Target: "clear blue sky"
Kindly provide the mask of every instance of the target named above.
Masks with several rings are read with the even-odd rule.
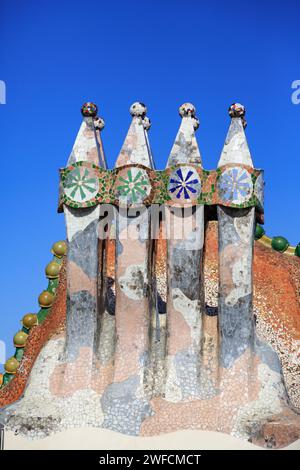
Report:
[[[81,121],[80,105],[90,99],[97,103],[107,125],[102,134],[109,164],[113,166],[130,122],[129,105],[137,100],[147,103],[152,125],[150,138],[157,166],[163,169],[180,122],[177,110],[181,102],[190,101],[196,105],[201,124],[197,136],[205,167],[214,169],[223,145],[229,123],[227,108],[234,101],[239,101],[247,107],[247,135],[255,166],[265,168],[266,190],[265,225],[268,235],[285,235],[293,245],[300,241],[299,193],[300,123],[300,106],[291,103],[291,83],[300,78],[299,46],[300,34],[299,21],[300,1],[254,1],[148,0],[98,1],[5,1],[0,4],[0,79],[7,83],[7,105],[0,105],[2,174],[1,232],[1,296],[0,339],[8,342],[10,354],[13,334],[19,329],[19,320],[25,313],[38,310],[37,296],[47,285],[43,269],[51,257],[49,250],[53,242],[65,237],[64,216],[56,213],[58,193],[58,168],[65,165]]]

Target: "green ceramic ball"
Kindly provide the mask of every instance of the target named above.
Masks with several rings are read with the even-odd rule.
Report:
[[[35,314],[29,313],[24,316],[22,320],[23,326],[28,329],[29,329],[37,324],[38,320],[37,315]]]
[[[23,331],[20,331],[16,333],[13,339],[14,345],[16,348],[20,347],[24,347],[26,343],[28,336],[28,334]]]
[[[54,261],[51,261],[46,267],[45,269],[46,277],[50,279],[53,279],[58,278],[60,270],[61,265]]]
[[[286,238],[279,236],[275,236],[277,237],[273,237],[271,245],[274,250],[281,252],[283,252],[288,248],[289,244],[288,240]]]
[[[47,291],[44,291],[39,295],[38,300],[40,307],[45,308],[47,308],[51,306],[53,302],[54,298],[53,294]]]
[[[4,368],[5,366],[5,371],[10,374],[14,374],[16,373],[19,366],[19,362],[13,356],[6,361]]]
[[[261,225],[257,224],[256,223],[255,235],[255,239],[257,240],[261,238],[265,233],[265,231]]]
[[[66,254],[67,250],[67,246],[66,242],[62,240],[63,241],[59,241],[53,244],[52,249],[53,250],[51,250],[54,255],[60,258],[64,256]]]

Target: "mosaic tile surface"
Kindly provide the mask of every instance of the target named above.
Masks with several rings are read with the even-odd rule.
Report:
[[[114,170],[106,170],[102,143],[95,121],[96,107],[91,103],[83,108],[85,115],[66,168],[61,171],[60,203],[66,218],[68,245],[66,276],[60,280],[56,302],[41,327],[34,327],[28,338],[28,345],[20,360],[20,367],[14,378],[0,389],[0,419],[5,421],[6,427],[30,438],[39,438],[72,426],[96,426],[131,435],[149,436],[182,429],[218,430],[268,448],[284,446],[300,437],[299,365],[299,266],[296,258],[289,264],[281,264],[280,254],[261,246],[254,257],[255,210],[263,211],[263,172],[254,168],[244,129],[244,106],[237,104],[230,106],[231,121],[217,170],[205,171],[194,132],[199,126],[193,104],[186,103],[180,107],[181,122],[165,171],[155,171],[147,132],[146,105],[135,102],[130,109],[132,120]],[[109,228],[115,239],[98,240],[98,225],[101,204],[108,202],[116,206],[119,216]],[[150,205],[161,204],[164,218],[158,229],[160,237],[157,242],[149,237],[153,222]],[[206,222],[208,205],[217,205],[218,222]],[[138,215],[130,216],[127,208],[144,206]],[[49,289],[57,289],[57,282],[51,281]],[[170,230],[168,240],[164,239],[164,230]],[[181,226],[185,232],[177,237]],[[185,205],[191,212],[180,210]]]

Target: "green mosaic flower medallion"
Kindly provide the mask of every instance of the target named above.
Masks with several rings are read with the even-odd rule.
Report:
[[[151,186],[147,172],[145,170],[138,167],[133,167],[129,168],[127,167],[120,171],[117,177],[115,188],[115,193],[120,205],[125,206],[129,206],[142,204],[146,198],[150,195],[151,191]]]
[[[85,202],[95,197],[98,192],[99,186],[99,182],[97,173],[91,168],[83,167],[76,167],[68,173],[63,183],[64,191],[67,197],[76,202],[81,203]]]

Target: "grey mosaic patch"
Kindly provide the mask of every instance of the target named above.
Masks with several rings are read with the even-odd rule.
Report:
[[[183,293],[187,297],[191,300],[195,300],[199,299],[200,293],[200,275],[202,254],[202,250],[185,250],[174,248],[170,251],[169,256],[172,261],[169,271],[170,282],[172,289],[179,288]]]
[[[236,359],[241,356],[248,347],[253,349],[254,341],[254,320],[252,314],[252,295],[250,294],[246,296],[239,298],[237,303],[234,305],[227,305],[222,297],[219,300],[219,309],[222,313],[219,317],[221,336],[220,354],[221,364],[225,367],[231,367]]]
[[[150,363],[149,352],[147,351],[145,351],[141,353],[139,359],[139,363],[141,367],[142,368],[149,367]]]
[[[119,238],[117,238],[116,241],[116,255],[119,256],[122,254],[123,250],[123,246]]]
[[[241,239],[238,233],[234,224],[235,218],[239,217],[243,218],[249,214],[249,209],[234,209],[222,206],[218,206],[218,219],[219,229],[218,227],[219,235],[219,250],[222,250],[228,243],[235,244],[240,243]]]
[[[177,353],[174,359],[174,363],[176,371],[176,375],[179,383],[182,394],[183,399],[190,397],[197,397],[199,394],[200,366],[200,357],[195,354],[192,350],[186,349],[188,350],[183,350]]]
[[[80,267],[85,273],[88,277],[93,278],[97,277],[98,263],[98,255],[97,251],[98,243],[98,235],[97,233],[98,221],[94,220],[82,231],[80,231],[74,235],[72,239],[69,243],[68,254],[68,260],[72,261]],[[86,211],[89,209],[82,209],[82,211]],[[86,212],[82,214],[85,216]]]
[[[11,416],[8,420],[7,425],[9,429],[13,431],[15,435],[19,434],[23,436],[33,436],[46,437],[52,434],[53,432],[58,430],[61,421],[59,418],[55,418],[51,416],[45,417],[41,417],[21,416],[17,414]]]
[[[109,277],[107,279],[106,289],[107,288],[106,292],[105,301],[105,310],[111,315],[115,315],[115,301],[116,303],[115,297],[115,293],[113,289],[114,283],[114,279],[113,279]]]
[[[66,345],[66,357],[68,361],[73,361],[77,358],[81,347],[87,347],[94,348],[95,338],[95,334],[97,323],[96,298],[87,291],[83,290],[75,293],[67,297],[67,308],[68,314],[66,322],[67,322]]]
[[[118,279],[118,283],[123,293],[129,298],[135,300],[141,300],[147,296],[148,288],[147,280],[148,276],[144,265],[131,265],[127,267],[125,274]]]
[[[200,354],[196,354],[192,349],[186,349],[177,353],[174,359],[174,363],[176,371],[176,375],[182,395],[182,399],[193,398],[207,399],[215,396],[217,392],[210,379],[206,375],[205,371],[201,367]]]
[[[106,311],[104,311],[101,317],[100,324],[101,325],[97,347],[99,360],[100,360],[101,364],[105,366],[110,363],[113,359],[115,351],[116,339],[115,321],[115,317]]]
[[[168,161],[169,166],[178,164],[184,162],[189,162],[195,160],[195,154],[197,157],[199,151],[195,141],[191,140],[186,140],[185,133],[183,132],[179,132],[176,139],[174,146],[174,150],[171,154]],[[200,157],[199,158],[200,161]]]
[[[278,356],[274,350],[266,343],[262,341],[256,337],[254,346],[256,354],[260,357],[261,361],[266,364],[273,370],[276,372],[281,373],[281,367],[280,362]]]
[[[129,435],[139,435],[141,425],[144,419],[151,415],[152,411],[151,407],[147,401],[137,397],[136,394],[139,383],[139,379],[138,376],[132,376],[123,382],[110,384],[104,392],[101,399],[101,403],[104,414],[104,419],[102,427],[108,429]]]

